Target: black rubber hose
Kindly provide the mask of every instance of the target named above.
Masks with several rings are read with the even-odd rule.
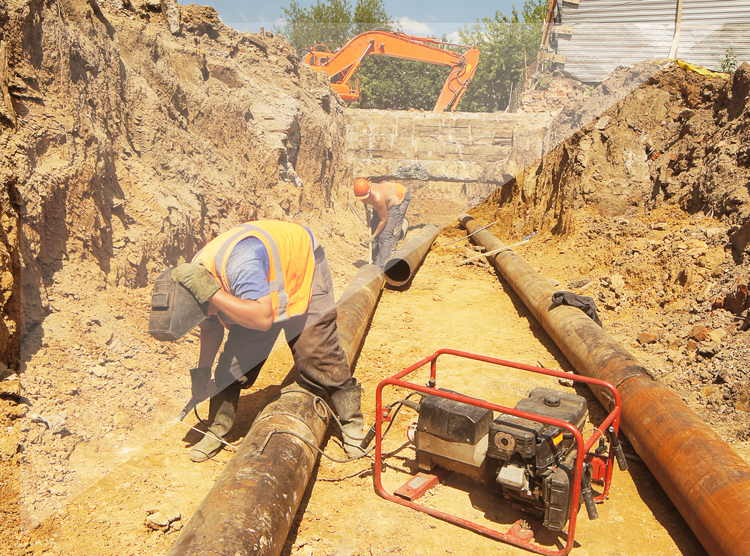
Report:
[[[620,471],[627,471],[628,467],[627,459],[626,459],[623,451],[622,446],[616,434],[613,426],[608,427],[608,433],[613,447]]]
[[[594,520],[598,519],[598,511],[596,508],[592,490],[590,486],[589,477],[591,472],[589,464],[585,464],[581,478],[581,491],[580,493],[584,501],[589,519]]]

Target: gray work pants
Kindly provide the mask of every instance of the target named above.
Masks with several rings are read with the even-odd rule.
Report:
[[[411,197],[410,192],[407,190],[401,203],[388,209],[387,214],[387,220],[384,228],[376,239],[373,245],[373,263],[378,266],[381,270],[385,268],[385,265],[392,253],[394,240],[394,232],[401,228]],[[375,211],[371,223],[373,232],[380,222],[379,215]]]
[[[245,328],[239,325],[231,325],[229,333],[215,371],[215,380],[219,388],[248,388],[255,382],[280,332],[284,330],[287,342],[292,352],[296,369],[299,375],[298,382],[321,396],[321,389],[329,394],[337,390],[351,386],[352,376],[345,354],[339,343],[338,332],[336,324],[337,313],[330,270],[322,246],[315,250],[315,269],[312,286],[312,296],[307,312],[284,321],[274,323],[268,331],[262,331]]]

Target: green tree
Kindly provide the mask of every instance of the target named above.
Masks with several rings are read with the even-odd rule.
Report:
[[[488,112],[502,110],[507,107],[510,97],[511,85],[518,82],[524,71],[524,51],[529,63],[535,58],[541,40],[542,28],[548,4],[547,0],[525,0],[521,18],[514,6],[510,17],[503,15],[500,11],[496,11],[494,18],[483,18],[470,28],[466,27],[458,31],[464,44],[475,44],[480,51],[480,56],[477,71],[460,104],[460,110]]]
[[[366,31],[380,28],[389,29],[393,27],[393,21],[386,12],[383,4],[383,0],[358,0],[354,10],[352,21],[353,23],[351,30],[352,36]]]
[[[292,0],[288,7],[282,9],[285,25],[275,30],[285,35],[294,47],[302,51],[317,43],[326,44],[333,53],[350,39],[360,33],[375,29],[391,29],[395,24],[385,10],[382,0],[358,0],[354,8],[345,0],[318,0],[316,4],[308,8],[301,8],[297,0]],[[391,58],[384,56],[366,56],[355,75],[361,85],[361,97],[354,107],[386,109],[432,109],[450,69],[425,63]]]
[[[392,25],[392,21],[385,11],[382,0],[358,0],[353,10],[348,0],[319,0],[308,8],[301,8],[297,0],[292,0],[288,7],[282,7],[283,26],[274,29],[279,33],[284,34],[293,46],[299,50],[307,49],[316,44],[326,44],[332,52],[344,45],[352,37],[366,30],[382,27],[387,28]]]
[[[541,37],[542,25],[547,9],[547,0],[525,0],[521,17],[514,7],[510,18],[497,11],[494,17],[480,20],[470,29],[466,27],[459,31],[464,44],[475,44],[480,50],[478,69],[458,108],[467,111],[492,111],[504,109],[508,105],[511,83],[517,82],[523,71],[523,54],[525,50],[530,60],[535,57]],[[317,43],[326,44],[333,53],[357,34],[370,30],[394,28],[394,23],[385,10],[383,0],[357,0],[353,8],[348,0],[319,0],[309,8],[301,8],[297,0],[291,0],[289,6],[282,9],[283,25],[275,31],[284,34],[295,48],[302,51]],[[361,86],[360,100],[352,106],[364,108],[393,109],[433,109],[450,69],[428,63],[397,59],[375,55],[365,57],[355,75]]]
[[[450,68],[422,62],[390,58],[383,56],[368,56],[363,61],[357,74],[361,86],[360,100],[352,106],[363,108],[398,110],[418,109],[432,110],[440,94],[442,87],[450,72]]]

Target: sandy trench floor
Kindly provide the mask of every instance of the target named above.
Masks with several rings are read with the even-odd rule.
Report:
[[[193,464],[187,457],[188,447],[198,440],[198,434],[170,419],[184,402],[178,391],[156,414],[153,421],[135,426],[130,434],[141,442],[117,451],[88,452],[77,448],[70,459],[81,475],[102,476],[33,530],[30,549],[37,554],[165,554],[180,534],[176,530],[188,521],[232,455],[227,449],[205,464]],[[407,289],[383,291],[354,372],[364,386],[363,408],[367,425],[373,422],[375,405],[374,396],[378,382],[441,348],[453,348],[528,364],[570,371],[569,364],[512,290],[485,264],[456,266],[464,257],[465,241],[450,246],[434,248]],[[370,461],[340,465],[323,459],[315,469],[282,554],[344,556],[392,554],[525,554],[529,553],[380,498],[374,490]],[[598,506],[599,520],[589,522],[584,509],[579,514],[573,555],[699,555],[705,552],[687,525],[643,464],[631,462],[627,473],[615,468],[610,499]],[[439,386],[512,407],[535,386],[543,385],[573,391],[554,379],[448,357],[439,363]],[[455,474],[423,498],[424,504],[504,532],[522,514],[510,509],[504,501],[486,493],[480,483]],[[278,385],[291,366],[291,356],[285,346],[273,353],[254,388],[245,392],[240,402],[239,417],[229,440],[239,441],[259,410],[278,390]],[[385,487],[393,490],[408,480],[414,451],[407,447],[388,460],[391,465],[382,476]],[[169,532],[151,531],[144,523],[148,510],[168,507],[181,515]],[[404,443],[404,430],[413,415],[405,411],[384,444],[386,450]],[[540,532],[535,541],[553,550],[564,547],[566,536]],[[591,419],[601,419],[603,411],[586,389],[581,390],[588,398]],[[463,233],[449,228],[438,238],[437,246]],[[340,457],[343,451],[331,440],[325,448]],[[386,391],[386,402],[398,399],[398,393]],[[185,421],[195,425],[194,416]]]

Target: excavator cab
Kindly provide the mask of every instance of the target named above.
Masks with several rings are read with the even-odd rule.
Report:
[[[328,63],[328,62],[333,55],[327,45],[320,43],[315,43],[311,49],[302,49],[298,53],[303,62],[313,67],[321,67]]]

